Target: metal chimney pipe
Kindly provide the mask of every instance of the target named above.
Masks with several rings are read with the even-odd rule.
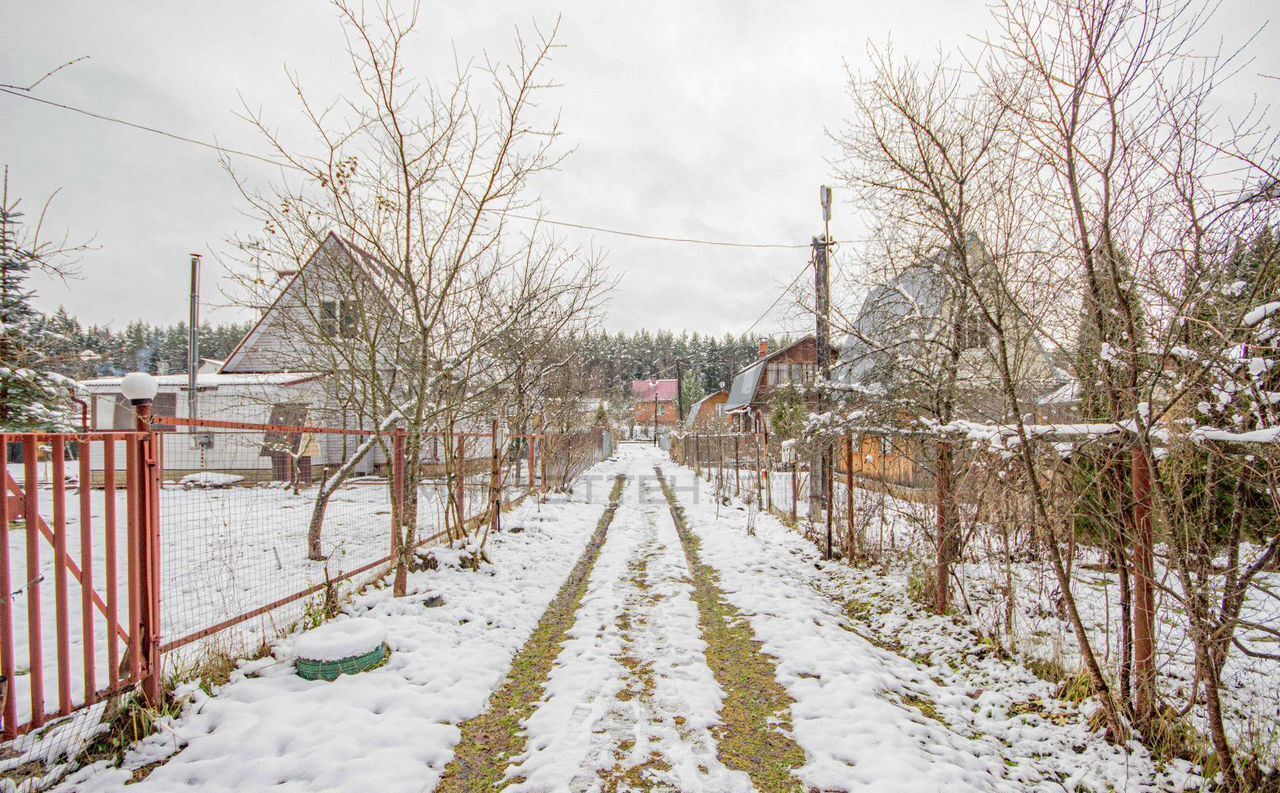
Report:
[[[200,321],[199,310],[199,295],[201,255],[192,252],[190,263],[189,329],[188,350],[188,418],[193,420],[198,417],[197,373],[200,366],[198,330]],[[190,431],[195,434],[198,427],[192,426]]]

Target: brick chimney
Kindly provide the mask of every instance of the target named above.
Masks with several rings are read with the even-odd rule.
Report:
[[[759,343],[759,358],[764,358],[768,356],[769,350],[769,345],[767,340],[761,340]]]

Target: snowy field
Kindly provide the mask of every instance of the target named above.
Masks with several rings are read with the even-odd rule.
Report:
[[[386,557],[390,551],[390,501],[385,481],[373,480],[346,486],[333,495],[326,513],[323,540],[327,561],[307,559],[307,529],[316,492],[313,487],[296,495],[280,487],[262,486],[186,489],[167,482],[161,493],[161,643],[173,641],[324,582],[326,574],[336,577]],[[42,537],[38,542],[39,572],[33,579],[27,572],[27,535],[20,525],[10,532],[9,546],[14,630],[18,723],[28,721],[32,710],[30,697],[29,592],[34,587],[40,594],[45,702],[46,712],[57,709],[57,674],[55,586],[55,558],[52,544]],[[253,648],[302,614],[306,603],[298,601],[207,639],[232,653]],[[73,701],[84,702],[84,662],[81,587],[68,572],[69,656]],[[118,619],[127,631],[129,622],[127,526],[127,499],[122,472],[115,495]],[[106,602],[108,537],[105,528],[105,490],[89,491],[93,587]],[[427,483],[420,490],[419,528],[425,538],[442,527],[443,488]],[[79,491],[69,486],[66,492],[67,555],[72,562],[81,566],[81,519]],[[97,608],[93,608],[96,679],[99,689],[108,685],[107,620]],[[44,464],[39,492],[40,514],[53,530],[53,492]],[[468,484],[469,513],[480,509],[487,485],[480,479]],[[168,672],[185,664],[195,647],[165,657]],[[21,483],[19,465],[9,467]],[[359,579],[366,580],[381,571],[374,570]]]
[[[294,636],[276,642],[270,656],[242,665],[214,698],[191,686],[182,690],[193,699],[184,714],[131,751],[123,769],[92,766],[76,772],[60,789],[86,791],[122,790],[135,768],[168,759],[135,789],[165,791],[188,787],[206,791],[305,791],[338,790],[419,791],[434,788],[460,736],[457,724],[480,712],[582,550],[602,512],[609,487],[578,486],[573,497],[544,504],[527,503],[504,517],[504,525],[525,530],[497,535],[488,549],[495,562],[477,574],[451,566],[409,576],[410,597],[397,600],[383,587],[358,596],[346,611],[348,615],[374,619],[385,626],[392,655],[386,666],[367,674],[341,677],[334,683],[305,681],[294,674]],[[604,482],[614,474],[610,463],[601,463],[590,473]],[[444,605],[429,609],[422,602],[434,595],[443,595]]]

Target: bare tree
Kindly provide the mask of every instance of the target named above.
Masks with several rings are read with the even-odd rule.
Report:
[[[312,98],[296,75],[289,75],[315,143],[296,147],[280,137],[259,112],[245,112],[287,167],[282,182],[264,193],[241,187],[254,215],[263,221],[262,233],[246,243],[264,268],[297,273],[281,338],[287,340],[280,359],[327,373],[332,404],[351,413],[352,425],[379,431],[356,447],[322,491],[313,525],[322,520],[325,499],[375,447],[389,454],[387,433],[393,426],[405,430],[405,509],[392,511],[405,555],[415,546],[422,444],[432,431],[451,433],[476,416],[474,407],[505,386],[514,370],[496,365],[492,347],[515,328],[532,323],[566,333],[593,321],[605,286],[596,258],[565,249],[538,226],[520,235],[508,227],[508,212],[528,207],[524,194],[531,178],[556,166],[556,122],[533,123],[535,98],[550,85],[541,77],[554,48],[554,32],[531,43],[517,36],[517,58],[510,66],[490,61],[461,67],[448,84],[410,77],[404,46],[421,17],[417,6],[402,15],[380,5],[375,16],[341,0],[334,4],[343,23],[357,93],[330,106]],[[449,522],[451,537],[464,538],[468,531],[456,504]],[[464,464],[445,454],[449,477],[462,476]]]
[[[1275,135],[1255,117],[1224,126],[1215,119],[1214,96],[1233,68],[1232,55],[1199,57],[1189,47],[1213,6],[1124,0],[1007,0],[995,8],[998,35],[958,68],[917,66],[878,55],[871,78],[851,81],[857,114],[840,141],[846,176],[875,215],[890,275],[922,260],[930,245],[943,252],[929,260],[951,306],[962,410],[950,414],[1000,427],[987,435],[1024,470],[1000,486],[1021,490],[1037,524],[1091,683],[1103,702],[1108,728],[1117,738],[1127,735],[1128,717],[1150,733],[1163,717],[1156,661],[1156,593],[1161,589],[1186,607],[1210,736],[1229,790],[1244,784],[1225,736],[1217,688],[1249,583],[1273,553],[1270,534],[1242,561],[1248,510],[1272,510],[1269,479],[1253,458],[1223,450],[1275,427],[1268,361],[1271,329],[1254,336],[1251,323],[1268,322],[1271,277],[1229,266],[1241,246],[1275,224]],[[1121,575],[1120,683],[1114,687],[1092,648],[1072,595],[1071,559],[1080,514],[1096,519]],[[1078,435],[1069,460],[1089,462],[1089,478],[1067,487],[1062,455],[1044,450],[1045,426],[1030,426],[1039,408],[1034,360],[1042,343],[1075,360],[1081,416],[1093,429]],[[909,370],[929,357],[902,351],[948,344],[946,333],[904,334],[880,359]],[[964,398],[966,372],[980,371],[995,385],[1000,405]],[[968,318],[976,319],[985,336],[981,363],[963,361]],[[872,393],[884,413],[918,413],[918,404]],[[1161,586],[1157,574],[1161,560],[1177,573],[1179,586]],[[1206,311],[1230,292],[1241,298],[1226,310]],[[940,446],[958,428],[939,418]],[[1228,417],[1190,405],[1229,404]]]

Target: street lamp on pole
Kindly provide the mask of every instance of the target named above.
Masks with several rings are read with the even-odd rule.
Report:
[[[147,373],[141,372],[134,372],[124,376],[120,386],[122,395],[129,400],[134,409],[139,420],[138,430],[149,429],[152,403],[158,391],[159,385],[155,377]],[[147,427],[141,426],[144,419]]]
[[[653,445],[657,447],[658,417],[658,401],[657,382],[651,378],[650,384],[653,394],[654,405],[653,410]]]

